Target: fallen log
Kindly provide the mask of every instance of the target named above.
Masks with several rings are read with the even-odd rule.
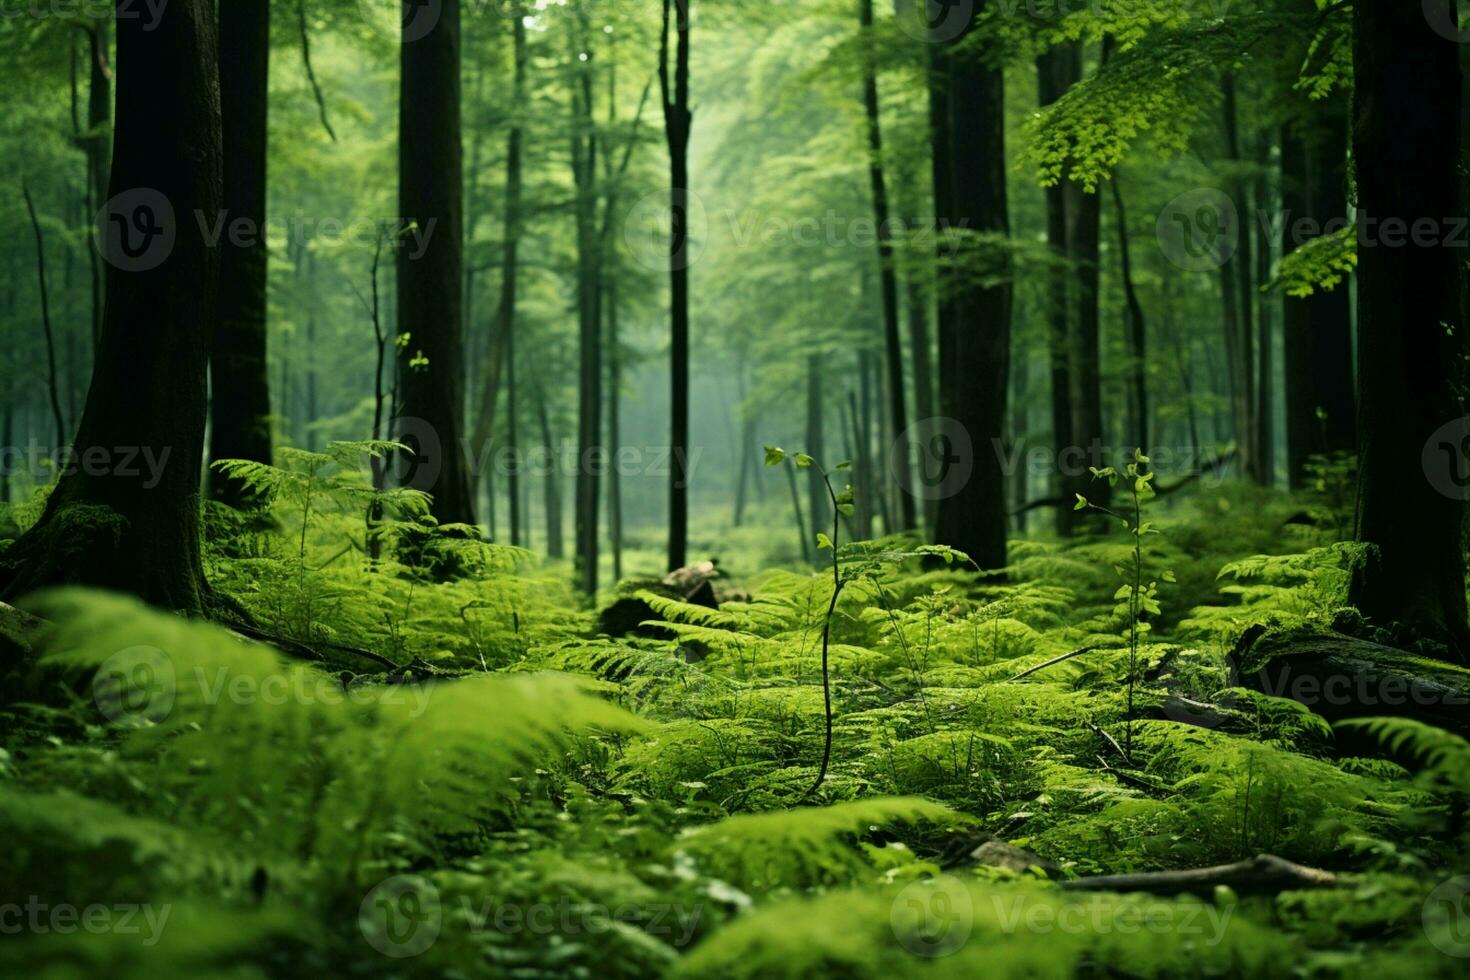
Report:
[[[1157,895],[1193,894],[1209,898],[1217,887],[1225,886],[1240,894],[1272,894],[1293,890],[1336,887],[1342,882],[1334,873],[1297,864],[1273,855],[1261,854],[1256,857],[1231,864],[1196,869],[1083,877],[1060,883],[1064,890],[1094,892],[1145,892]]]
[[[1275,632],[1254,628],[1241,637],[1231,657],[1238,686],[1299,702],[1328,721],[1379,716],[1412,718],[1470,738],[1470,669],[1332,631],[1319,633]]]

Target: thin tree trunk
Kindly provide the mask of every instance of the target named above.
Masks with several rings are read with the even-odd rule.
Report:
[[[584,19],[574,43],[571,147],[577,235],[579,338],[578,447],[574,507],[574,555],[579,586],[587,595],[595,595],[598,586],[600,471],[605,454],[602,444],[602,388],[601,271],[603,252],[597,221],[597,160],[598,144],[593,124],[592,58]]]
[[[29,188],[22,184],[22,191],[33,232],[36,256],[36,268],[47,362],[47,389],[56,435],[55,447],[59,454],[66,445],[67,431],[60,403],[54,332],[51,318],[44,237]]]
[[[1147,342],[1146,321],[1133,279],[1127,215],[1121,190],[1116,175],[1110,182],[1114,201],[1119,245],[1121,276],[1125,299],[1125,338],[1129,359],[1127,394],[1129,439],[1133,446],[1146,451],[1150,448],[1149,415],[1147,388]]]
[[[549,558],[560,559],[564,557],[562,524],[562,508],[558,451],[551,425],[544,392],[538,383],[536,390],[536,407],[542,442],[549,461],[543,485],[543,503],[547,537],[546,552]]]
[[[1248,211],[1241,181],[1232,178],[1229,182],[1231,200],[1237,216],[1237,249],[1234,255],[1219,266],[1228,367],[1237,449],[1244,476],[1254,482],[1260,482],[1256,399],[1254,377],[1256,367],[1253,342],[1251,234],[1249,228],[1241,228],[1240,223],[1248,220]],[[1236,77],[1231,71],[1222,76],[1225,155],[1228,161],[1241,161],[1236,100]]]
[[[908,426],[905,396],[902,334],[899,319],[898,286],[883,155],[879,96],[874,56],[871,48],[873,21],[873,0],[859,0],[859,21],[865,47],[863,91],[869,161],[870,190],[877,228],[881,299],[885,347],[889,426],[894,436],[885,459],[884,483],[892,483],[894,474],[901,473],[894,491],[898,528],[890,527],[889,531],[915,529],[917,525],[911,479],[906,473],[910,463],[910,452],[907,440]],[[813,512],[814,526],[823,525]]]
[[[1054,457],[1060,462],[1068,449],[1075,443],[1073,421],[1071,351],[1073,307],[1069,299],[1072,274],[1061,263],[1069,257],[1068,234],[1068,195],[1063,185],[1059,183],[1045,189],[1046,227],[1048,245],[1058,265],[1049,275],[1048,318],[1048,337],[1051,421]],[[1076,44],[1061,44],[1053,47],[1037,59],[1039,105],[1044,107],[1054,102],[1081,77],[1080,52]],[[1058,465],[1054,478],[1053,494],[1066,499],[1082,489],[1081,481]],[[1064,538],[1071,535],[1075,523],[1073,507],[1053,508],[1055,533]]]
[[[825,459],[823,375],[821,356],[813,354],[808,356],[807,365],[806,404],[806,451],[824,467],[830,462]],[[811,529],[825,527],[830,522],[828,492],[820,470],[814,466],[808,470],[808,513]]]
[[[1259,334],[1257,349],[1258,372],[1256,389],[1257,453],[1257,473],[1262,486],[1274,485],[1275,458],[1274,405],[1274,320],[1270,306],[1257,288],[1251,288],[1249,295],[1256,305]],[[1267,175],[1271,154],[1270,134],[1262,133],[1257,142],[1256,162],[1260,170],[1254,184],[1255,216],[1279,213],[1270,200],[1271,190]],[[1255,284],[1269,281],[1272,266],[1269,228],[1260,220],[1245,220],[1241,234],[1255,236]]]
[[[659,65],[659,74],[670,166],[672,234],[670,245],[671,316],[671,467],[669,505],[668,564],[671,571],[686,565],[688,509],[689,375],[688,215],[689,207],[688,148],[693,119],[689,101],[689,0],[664,0]],[[676,39],[672,83],[670,77],[670,18]]]
[[[619,324],[619,292],[617,276],[607,277],[605,284],[608,325],[607,345],[608,365],[608,456],[609,461],[607,494],[609,542],[614,582],[621,581],[623,576],[623,522],[622,483],[617,461],[622,445],[621,416],[622,357]]]

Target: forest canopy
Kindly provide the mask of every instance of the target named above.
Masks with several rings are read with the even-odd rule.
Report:
[[[1460,976],[1470,946],[1470,631],[1466,570],[1470,419],[1466,403],[1470,25],[1455,0],[410,0],[0,0],[0,340],[0,857],[0,970],[26,976],[741,977]]]

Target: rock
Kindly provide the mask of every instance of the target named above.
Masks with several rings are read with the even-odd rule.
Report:
[[[1060,870],[1056,865],[1025,849],[999,839],[991,839],[973,850],[969,856],[976,865],[1000,868],[1019,874],[1027,873],[1032,868],[1040,869],[1049,877],[1056,875]]]

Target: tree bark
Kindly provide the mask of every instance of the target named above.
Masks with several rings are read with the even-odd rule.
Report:
[[[75,442],[78,452],[116,453],[119,446],[138,449],[129,466],[78,467],[62,475],[39,522],[6,552],[0,571],[6,596],[16,596],[48,584],[77,583],[132,593],[156,605],[197,614],[213,605],[201,564],[199,541],[199,487],[205,423],[208,355],[215,317],[219,257],[193,219],[197,211],[212,216],[222,208],[222,147],[214,5],[206,0],[176,0],[146,27],[143,18],[120,18],[117,23],[119,81],[108,214],[102,216],[107,271],[106,302],[99,355]],[[150,456],[160,467],[138,466]]]
[[[877,74],[872,50],[873,0],[859,0],[859,24],[865,51],[863,70],[863,95],[869,163],[869,183],[877,229],[881,300],[885,346],[889,422],[895,437],[885,459],[887,465],[883,478],[885,484],[893,481],[894,474],[906,472],[910,464],[901,328],[899,318],[898,286],[884,162]],[[911,479],[905,473],[895,489],[898,527],[888,531],[915,529],[917,525]]]
[[[603,248],[597,222],[597,140],[593,123],[592,57],[584,19],[579,16],[578,33],[574,35],[573,70],[571,155],[574,186],[578,264],[579,379],[578,388],[578,449],[574,509],[574,555],[579,586],[587,595],[595,595],[598,583],[600,484],[600,470],[606,455],[602,441],[602,360],[603,348],[601,318]]]
[[[1068,195],[1061,183],[1045,188],[1046,228],[1048,246],[1059,265],[1049,273],[1048,320],[1048,343],[1050,374],[1050,400],[1053,447],[1057,460],[1074,443],[1072,407],[1071,337],[1072,308],[1068,298],[1071,275],[1062,264],[1068,257]],[[1065,44],[1052,47],[1037,59],[1039,105],[1043,107],[1055,102],[1080,76],[1080,60],[1077,45]],[[1057,496],[1068,499],[1081,490],[1081,482],[1058,466],[1053,489]],[[1070,506],[1055,509],[1054,528],[1059,537],[1070,537],[1074,527],[1074,511]]]
[[[670,246],[671,322],[671,422],[668,563],[671,572],[687,564],[689,400],[689,306],[688,283],[689,249],[689,206],[688,149],[693,117],[689,101],[689,0],[663,0],[663,16],[659,63],[659,74],[670,166],[672,236]],[[672,81],[670,77],[670,46],[671,16],[675,43]]]
[[[1126,209],[1116,175],[1110,182],[1114,201],[1119,245],[1120,270],[1125,300],[1125,339],[1129,360],[1127,387],[1127,399],[1128,439],[1133,446],[1145,452],[1150,448],[1149,407],[1147,388],[1147,331],[1143,308],[1136,290],[1133,276]]]
[[[460,0],[443,0],[438,20],[425,36],[401,44],[401,87],[399,113],[399,197],[401,221],[417,224],[417,246],[412,235],[398,248],[398,330],[410,336],[399,357],[400,416],[420,420],[438,444],[415,447],[419,455],[438,455],[427,464],[439,472],[427,490],[433,495],[432,512],[440,523],[475,523],[472,489],[463,441],[462,230],[463,179],[461,149]]]
[[[268,0],[232,0],[219,8],[221,45],[220,86],[224,152],[224,193],[226,230],[238,221],[246,222],[246,236],[236,243],[227,232],[220,240],[221,258],[217,327],[211,353],[210,460],[241,459],[270,464],[272,453],[267,348],[267,245],[264,234],[267,198],[267,136],[270,17]],[[208,477],[212,497],[239,509],[257,504],[242,482],[213,471]]]
[[[1397,624],[1446,642],[1461,658],[1470,654],[1470,629],[1467,625],[1463,544],[1465,505],[1459,483],[1465,428],[1431,446],[1437,432],[1466,414],[1461,395],[1465,349],[1460,287],[1460,255],[1445,223],[1462,212],[1457,167],[1460,149],[1461,78],[1457,45],[1434,32],[1419,5],[1382,0],[1362,0],[1354,5],[1354,148],[1362,245],[1358,268],[1360,454],[1356,538],[1373,549],[1351,577],[1350,600],[1372,621]],[[1381,224],[1402,221],[1411,229],[1423,221],[1438,230],[1428,243],[1413,234],[1390,246]],[[1454,485],[1434,485],[1426,463],[1448,454]],[[1434,8],[1453,24],[1454,7],[1445,0]]]
[[[1242,471],[1249,480],[1257,483],[1261,478],[1258,462],[1253,327],[1251,236],[1249,227],[1243,227],[1249,216],[1240,180],[1231,178],[1229,196],[1237,216],[1237,250],[1219,269],[1222,298],[1222,307],[1235,435]],[[1228,161],[1239,161],[1241,157],[1238,124],[1235,74],[1228,72],[1222,76],[1223,122],[1225,156]]]
[[[953,492],[939,500],[936,541],[961,550],[985,570],[1006,567],[1008,519],[1004,466],[994,449],[1005,435],[1012,297],[1009,256],[983,248],[965,264],[966,277],[955,285],[947,348],[953,352],[953,367],[946,367],[941,377],[941,409],[958,423],[970,438],[972,473]],[[966,51],[947,50],[952,174],[965,178],[951,180],[949,195],[936,190],[936,213],[954,227],[984,234],[1009,234],[1004,133],[1004,77],[1001,69],[984,61],[972,47]],[[986,4],[980,3],[971,18],[983,13]],[[963,37],[975,28],[973,18]],[[982,282],[976,272],[990,273]]]
[[[1285,297],[1283,305],[1288,472],[1292,488],[1301,487],[1308,456],[1357,451],[1356,400],[1352,363],[1351,294],[1345,282],[1330,290],[1319,290],[1304,298]],[[1345,104],[1314,104],[1312,113],[1284,129],[1282,136],[1283,204],[1283,255],[1306,244],[1318,235],[1347,226],[1346,173],[1347,113]]]

